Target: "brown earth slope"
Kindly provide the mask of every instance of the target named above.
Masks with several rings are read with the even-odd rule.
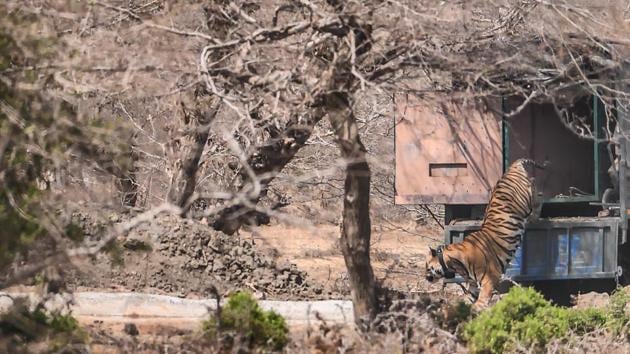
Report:
[[[309,227],[299,228],[276,223],[242,231],[239,236],[228,236],[213,230],[202,222],[174,217],[162,217],[152,223],[139,226],[126,237],[117,240],[119,253],[98,255],[94,261],[84,263],[69,272],[68,282],[72,289],[83,290],[131,291],[170,294],[186,297],[210,297],[209,289],[214,286],[223,294],[238,289],[248,289],[261,298],[280,299],[303,299],[346,298],[349,293],[343,259],[337,243],[339,228],[332,224],[320,224]],[[422,273],[423,255],[432,238],[437,238],[438,231],[423,227],[409,231],[393,227],[384,228],[376,226],[373,237],[372,260],[377,276],[386,286],[405,292],[426,292],[428,288]],[[77,222],[85,229],[89,237],[97,237],[99,228],[87,216],[78,216]]]

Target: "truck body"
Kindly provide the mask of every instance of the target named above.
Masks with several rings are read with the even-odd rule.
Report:
[[[505,275],[516,281],[616,279],[622,274],[622,250],[627,241],[629,193],[627,170],[630,163],[626,136],[630,130],[625,119],[616,126],[610,126],[610,120],[604,119],[603,105],[597,97],[585,95],[576,99],[561,112],[551,103],[527,103],[517,98],[503,98],[476,100],[459,100],[433,96],[419,97],[399,93],[395,96],[396,204],[444,204],[444,240],[446,244],[460,242],[469,234],[479,228],[492,188],[510,164],[519,158],[526,157],[539,162],[547,161],[551,164],[543,170],[534,171],[537,190],[542,192],[544,201],[540,220],[527,224],[522,244]]]

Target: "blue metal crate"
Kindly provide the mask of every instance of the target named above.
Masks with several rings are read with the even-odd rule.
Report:
[[[575,218],[562,218],[542,219],[528,225],[521,245],[506,270],[506,276],[516,281],[533,280],[572,279],[615,278],[617,268],[617,247],[619,240],[619,218],[589,218],[577,217]],[[467,235],[479,229],[481,225],[480,221],[464,221],[448,225],[445,230],[445,242],[448,244],[462,241]]]

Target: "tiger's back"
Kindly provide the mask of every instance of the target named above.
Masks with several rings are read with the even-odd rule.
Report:
[[[535,185],[527,170],[530,166],[543,168],[530,159],[519,159],[513,163],[497,183],[493,189],[480,230],[470,234],[460,243],[450,244],[438,252],[432,249],[427,262],[427,273],[431,279],[444,276],[448,268],[465,277],[481,285],[479,297],[475,303],[475,308],[485,307],[521,242],[526,222],[539,216],[541,203],[537,197]]]
[[[498,270],[502,274],[519,246],[520,246],[526,223],[530,217],[538,217],[538,203],[534,200],[536,194],[534,182],[527,171],[527,167],[537,166],[534,161],[526,159],[519,159],[513,163],[503,176],[497,183],[492,191],[490,200],[486,208],[485,216],[480,230],[466,237],[465,244],[469,243],[483,253],[486,262],[497,262]]]

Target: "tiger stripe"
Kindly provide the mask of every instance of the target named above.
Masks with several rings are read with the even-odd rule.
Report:
[[[527,221],[538,216],[538,210],[534,207],[536,194],[534,183],[526,169],[532,167],[545,168],[532,160],[528,159],[519,159],[512,163],[506,172],[498,181],[492,191],[490,199],[487,205],[480,230],[470,234],[461,243],[448,245],[443,250],[443,257],[445,265],[468,280],[481,285],[481,290],[478,298],[475,303],[475,308],[479,309],[486,306],[492,294],[521,243]],[[431,248],[431,254],[427,264],[427,279],[442,277],[444,272],[435,258],[435,252]]]

